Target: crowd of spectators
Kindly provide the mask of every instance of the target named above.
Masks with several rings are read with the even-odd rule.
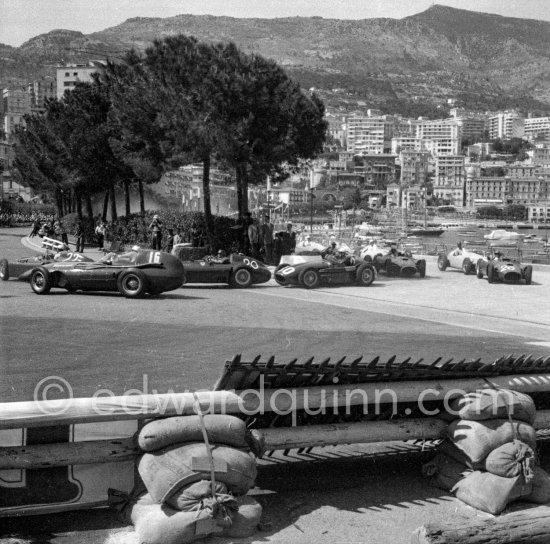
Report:
[[[55,219],[55,215],[50,213],[23,212],[19,211],[3,210],[0,214],[0,227],[7,227],[22,226],[32,224],[38,217],[43,223]]]

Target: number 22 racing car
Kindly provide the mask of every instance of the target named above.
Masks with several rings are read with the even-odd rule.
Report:
[[[367,286],[371,285],[377,275],[374,265],[360,261],[355,261],[351,256],[341,262],[334,260],[324,259],[320,256],[312,256],[308,258],[296,256],[293,263],[292,257],[286,259],[285,263],[279,265],[275,272],[275,281],[282,286],[296,285],[308,289],[312,289],[322,285],[354,285]]]
[[[96,262],[79,254],[74,254],[74,260],[55,261],[35,267],[22,274],[18,279],[29,280],[32,290],[38,294],[48,294],[52,288],[63,288],[70,292],[81,291],[117,291],[127,298],[137,298],[147,293],[154,295],[179,288],[184,280],[183,266],[177,257],[164,252],[147,250],[137,250],[121,254],[109,253]]]
[[[505,283],[518,283],[524,279],[526,285],[532,284],[532,265],[522,265],[518,260],[504,256],[499,252],[495,252],[493,256],[487,258],[483,258],[478,261],[476,265],[476,273],[478,278],[481,279],[486,275],[489,283],[493,283],[499,281]]]

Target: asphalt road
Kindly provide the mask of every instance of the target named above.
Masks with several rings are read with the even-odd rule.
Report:
[[[152,299],[128,300],[117,294],[69,294],[59,289],[46,296],[35,295],[27,284],[14,281],[0,283],[1,310],[0,397],[3,401],[31,400],[37,383],[46,376],[60,376],[70,384],[75,396],[89,396],[99,389],[108,389],[118,396],[131,389],[165,392],[209,388],[217,379],[225,361],[240,353],[244,359],[274,355],[280,362],[313,356],[317,359],[365,356],[423,359],[431,361],[438,357],[491,361],[507,353],[550,355],[550,271],[535,269],[533,286],[492,284],[457,271],[438,272],[434,261],[429,261],[426,279],[380,278],[370,288],[346,287],[306,291],[296,288],[280,288],[274,282],[237,291],[224,286],[188,286]],[[433,510],[407,506],[406,516],[398,504],[418,499],[425,508],[434,492],[419,480],[419,452],[396,446],[378,448],[356,448],[350,453],[323,453],[311,459],[298,458],[300,469],[295,473],[289,460],[265,467],[259,478],[260,490],[269,490],[264,506],[270,511],[273,530],[261,537],[270,541],[309,542],[313,528],[318,542],[352,541],[366,522],[371,527],[373,536],[357,542],[407,542],[411,530],[430,515],[447,516],[450,497],[444,497]],[[0,257],[14,258],[30,254],[19,241],[26,229],[0,229]],[[67,516],[53,516],[47,524],[58,523],[50,532],[71,531]],[[85,542],[103,542],[106,534],[91,532]],[[334,457],[349,457],[347,464],[335,464]],[[376,517],[364,517],[365,512],[377,512]],[[46,541],[65,542],[59,536]],[[336,522],[344,532],[334,531]],[[338,522],[329,517],[336,511]],[[389,529],[395,519],[399,525]]]

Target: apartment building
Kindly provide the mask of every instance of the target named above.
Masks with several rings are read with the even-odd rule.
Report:
[[[498,138],[503,139],[510,139],[515,137],[522,138],[524,135],[524,119],[517,111],[510,111],[500,112],[495,115],[490,116],[487,120],[487,128],[489,136],[489,139],[493,140]]]
[[[346,148],[346,136],[347,126],[345,117],[343,116],[327,114],[326,116],[326,120],[328,123],[328,132],[329,136],[343,148]]]
[[[102,61],[89,61],[88,63],[76,64],[69,64],[62,66],[58,66],[56,70],[56,95],[58,99],[62,98],[65,91],[74,89],[77,83],[88,83],[92,81],[92,75],[99,72],[104,69],[105,63]]]
[[[49,99],[56,98],[57,87],[55,78],[49,77],[45,77],[41,79],[33,81],[27,85],[27,94],[29,95],[31,110],[34,112],[42,112],[45,108],[45,102]]]
[[[379,154],[372,154],[368,155],[362,155],[354,157],[353,166],[353,172],[358,175],[363,179],[365,185],[380,187],[385,187],[389,184],[396,181],[396,156],[388,154],[381,155]]]
[[[2,107],[3,111],[2,128],[4,134],[4,138],[9,142],[12,138],[16,127],[24,123],[23,116],[31,113],[31,103],[29,95],[25,89],[3,89],[3,103]]]
[[[540,117],[536,118],[528,118],[524,119],[524,137],[530,141],[538,139],[550,140],[550,117]]]
[[[389,116],[366,116],[354,114],[348,117],[346,135],[347,150],[357,155],[386,154],[390,152],[391,146],[391,139],[393,134],[395,121],[393,117]]]
[[[461,131],[461,137],[470,139],[470,141],[480,138],[484,135],[486,128],[486,120],[485,116],[479,116],[477,117],[458,117],[454,118],[460,127]]]
[[[460,124],[455,119],[437,120],[427,120],[419,119],[413,123],[415,137],[423,141],[423,149],[431,152],[434,156],[439,155],[458,155],[461,143],[462,133]]]
[[[550,143],[540,143],[535,145],[535,147],[532,151],[532,159],[534,164],[545,165],[550,165]]]
[[[430,153],[423,151],[419,151],[403,150],[399,156],[399,160],[401,167],[400,181],[402,186],[421,186],[425,185],[429,169],[429,165]]]
[[[433,195],[439,198],[450,201],[450,204],[456,207],[463,207],[465,204],[465,185],[466,180],[465,157],[461,155],[443,155],[435,157],[435,173],[433,183]]]
[[[502,207],[513,202],[509,199],[510,193],[510,178],[506,177],[495,177],[467,176],[466,183],[466,206],[473,209],[485,206],[497,206]]]

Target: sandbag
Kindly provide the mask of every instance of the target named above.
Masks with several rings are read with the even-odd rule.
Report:
[[[430,461],[422,466],[422,475],[429,478],[430,484],[446,491],[450,491],[459,481],[473,471],[451,457],[443,453],[439,453]]]
[[[532,493],[533,488],[531,484],[526,484],[522,476],[518,476],[514,478],[506,478],[492,474],[488,472],[474,471],[456,484],[451,491],[458,499],[475,508],[494,515],[501,513],[509,503],[521,497],[526,496]]]
[[[494,389],[484,389],[472,392],[451,401],[449,405],[449,410],[452,415],[461,419],[475,421],[507,418],[509,414],[513,420],[526,422],[532,425],[535,419],[536,413],[536,408],[534,402],[531,397],[523,393],[505,389],[496,390]]]
[[[213,534],[221,534],[226,527],[220,526],[212,516],[212,512],[206,509],[196,512],[185,512],[177,511],[165,505],[157,504],[150,494],[146,494],[137,501],[132,510],[131,519],[139,539],[140,544],[186,544]]]
[[[478,470],[485,469],[485,462],[473,463],[469,457],[449,439],[445,439],[442,443],[437,446],[437,452],[446,455],[450,457],[461,465],[466,467],[471,470]]]
[[[158,450],[168,446],[189,442],[203,441],[203,436],[199,415],[190,416],[179,416],[153,420],[146,424],[136,435],[136,442],[143,451],[149,452]],[[205,427],[210,443],[233,446],[239,448],[247,448],[246,435],[246,425],[244,421],[234,416],[217,414],[207,414],[203,416]]]
[[[485,460],[485,470],[499,476],[510,478],[522,475],[528,484],[533,477],[536,459],[533,449],[526,444],[515,439],[513,442],[506,443],[490,452]]]
[[[201,480],[210,478],[210,463],[204,443],[190,443],[174,446],[153,452],[143,454],[138,462],[138,471],[151,496],[159,503],[163,503],[173,494],[183,487]],[[229,491],[235,495],[244,495],[253,486],[257,473],[255,458],[246,451],[225,446],[212,446],[211,451],[214,463],[216,481],[226,484]]]
[[[230,515],[232,519],[232,524],[223,531],[224,536],[236,538],[245,538],[253,535],[257,530],[261,519],[262,511],[262,506],[253,498],[249,496],[243,496],[235,498],[239,509],[236,511],[231,511]]]
[[[524,500],[540,504],[545,504],[550,502],[550,475],[543,469],[537,466],[534,470],[534,476],[531,483],[533,488],[532,493],[523,498]]]
[[[183,487],[168,497],[165,502],[169,506],[177,510],[184,511],[196,511],[202,508],[203,500],[212,497],[212,488],[210,480],[201,480],[187,486]],[[216,495],[230,496],[226,485],[221,482],[215,482],[215,491]]]
[[[481,463],[490,452],[508,442],[512,442],[516,438],[536,450],[536,434],[534,428],[527,423],[502,419],[497,419],[482,421],[468,421],[459,419],[450,423],[447,430],[448,436],[458,448],[466,454],[472,463]]]

